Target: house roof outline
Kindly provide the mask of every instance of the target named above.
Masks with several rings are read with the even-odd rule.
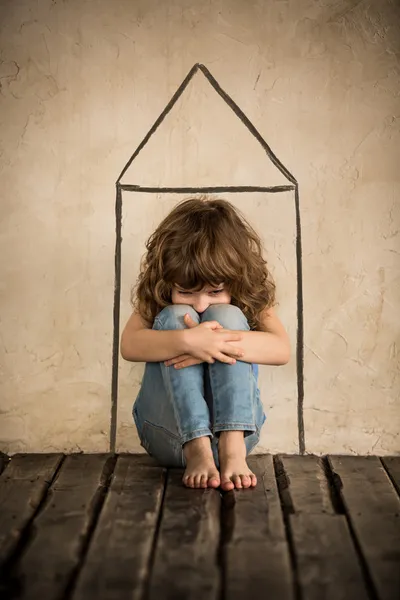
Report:
[[[241,191],[246,192],[257,191],[280,192],[294,190],[297,186],[297,180],[278,158],[253,124],[235,102],[221,87],[217,81],[203,64],[195,63],[160,115],[149,130],[132,155],[121,172],[115,184],[125,191],[194,193],[199,192],[210,192]],[[162,187],[153,187],[128,184],[121,183],[121,180],[137,157],[144,148],[184,93],[188,85],[195,76],[200,71],[215,91],[224,101],[227,106],[234,112],[237,117],[262,147],[270,161],[284,177],[288,181],[288,185],[270,186],[222,186],[182,187],[178,186]]]

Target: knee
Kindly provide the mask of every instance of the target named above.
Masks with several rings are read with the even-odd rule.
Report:
[[[217,320],[225,329],[236,330],[250,330],[247,319],[241,310],[236,306],[229,304],[216,304],[211,306],[202,314],[202,321],[206,321]]]
[[[169,305],[160,311],[154,320],[153,329],[163,330],[182,329],[186,328],[183,318],[187,312],[193,320],[199,323],[199,314],[189,305],[180,304],[178,305]]]

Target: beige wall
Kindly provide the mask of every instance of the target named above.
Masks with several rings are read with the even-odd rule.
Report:
[[[263,135],[276,154],[299,181],[302,220],[305,342],[305,386],[304,415],[307,452],[399,453],[400,234],[399,97],[400,12],[394,1],[280,0],[195,2],[191,0],[45,1],[4,0],[0,2],[0,111],[1,269],[0,450],[12,453],[19,451],[105,451],[109,446],[112,322],[115,229],[114,220],[115,183],[120,171],[195,62],[203,62]],[[283,181],[260,148],[218,98],[200,72],[149,146],[125,176],[125,182],[180,185],[268,185]],[[278,286],[279,310],[294,344],[296,335],[294,228],[293,197],[289,194],[231,197],[260,231]],[[296,416],[296,367],[294,357],[289,365],[279,368],[262,367],[260,387],[269,418],[260,445],[261,450],[296,452],[298,448]],[[146,236],[180,197],[124,194],[122,300],[122,321],[129,315],[129,288],[135,279]],[[117,449],[131,451],[140,450],[130,413],[144,366],[120,363]]]

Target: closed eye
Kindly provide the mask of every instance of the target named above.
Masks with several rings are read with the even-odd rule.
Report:
[[[223,292],[224,290],[225,289],[221,289],[219,290],[213,290],[209,292],[207,292],[211,295],[217,295]],[[180,295],[192,295],[192,292],[186,291],[177,290]]]

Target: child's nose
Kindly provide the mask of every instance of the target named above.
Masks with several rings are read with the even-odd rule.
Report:
[[[202,301],[203,302],[196,302],[193,306],[193,307],[198,313],[202,313],[208,308],[209,304],[210,303],[206,302]]]

